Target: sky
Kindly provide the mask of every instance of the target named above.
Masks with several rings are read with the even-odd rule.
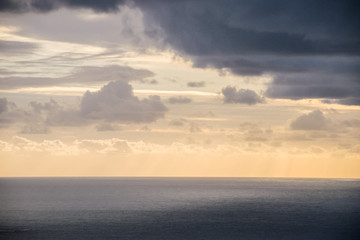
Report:
[[[92,176],[213,177],[295,177],[360,178],[360,27],[359,2],[351,0],[308,0],[298,1],[276,0],[259,1],[241,0],[103,0],[0,0],[0,177]]]

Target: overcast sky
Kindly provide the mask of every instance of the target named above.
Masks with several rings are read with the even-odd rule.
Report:
[[[128,0],[0,0],[0,176],[137,176],[310,177],[360,177],[360,24],[359,5],[357,1],[321,0],[288,1],[284,0],[253,1],[247,0]]]

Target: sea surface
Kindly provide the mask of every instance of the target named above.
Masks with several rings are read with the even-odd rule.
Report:
[[[154,239],[161,240],[184,239],[202,239],[206,240],[219,239],[300,239],[304,240],[319,239],[360,239],[360,180],[314,179],[272,179],[250,178],[0,178],[0,239],[25,239],[29,240],[48,239],[80,240],[103,239]]]

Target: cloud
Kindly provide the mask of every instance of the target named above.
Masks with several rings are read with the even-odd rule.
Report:
[[[56,10],[62,7],[73,8],[88,8],[98,12],[117,12],[120,5],[131,5],[140,8],[145,15],[145,23],[150,25],[156,23],[167,33],[165,40],[175,48],[191,55],[215,54],[219,55],[224,54],[228,55],[239,54],[273,54],[277,55],[310,54],[359,54],[359,17],[355,9],[358,4],[355,0],[345,1],[330,0],[325,2],[308,0],[291,3],[285,0],[273,0],[264,2],[260,1],[255,2],[243,0],[232,0],[220,1],[216,0],[198,1],[187,1],[183,2],[175,1],[149,0],[150,1],[135,0],[131,2],[122,0],[94,1],[81,0],[77,1],[65,0],[6,0],[0,4],[0,11],[16,11],[20,12],[33,11],[47,12]],[[186,30],[179,33],[178,29]]]
[[[0,98],[0,114],[7,111],[8,109],[8,103],[6,98]]]
[[[191,122],[190,124],[189,131],[192,133],[202,132],[202,130],[199,125],[200,124],[194,123],[196,122]]]
[[[96,12],[114,13],[120,11],[124,6],[137,12],[141,24],[126,30],[131,33],[145,35],[149,38],[145,41],[161,49],[173,49],[180,55],[192,60],[194,66],[201,68],[213,68],[239,75],[258,75],[269,74],[275,78],[269,85],[265,95],[272,98],[300,99],[305,98],[327,98],[331,102],[348,105],[360,105],[357,94],[359,90],[360,48],[360,17],[357,11],[359,4],[356,0],[342,1],[333,0],[325,1],[316,0],[292,1],[280,0],[258,1],[236,0],[206,0],[191,1],[135,0],[131,1],[119,0],[95,1],[80,0],[76,1],[66,0],[7,0],[0,3],[0,11],[20,12],[46,12],[58,10],[59,8],[90,9]],[[96,39],[95,44],[99,44],[100,40],[94,35],[83,37],[83,32],[93,33],[90,28],[89,31],[77,31],[72,34],[52,33],[56,38],[83,42],[87,39]],[[130,44],[140,44],[139,41],[129,41]],[[98,29],[103,29],[106,25],[99,25]],[[156,41],[147,41],[151,38]],[[110,36],[104,40],[112,39]],[[141,30],[137,33],[134,29]],[[123,21],[130,24],[131,21]],[[64,31],[68,28],[66,24]]]
[[[360,105],[360,97],[355,97],[355,96],[353,97],[348,97],[341,99],[336,100],[335,103],[346,105]],[[360,90],[359,88],[358,90]]]
[[[191,103],[192,101],[192,99],[185,97],[180,96],[178,97],[170,97],[168,100],[169,103],[172,104],[184,104]]]
[[[204,112],[199,112],[189,115],[190,117],[201,118],[211,118],[215,117],[215,115],[213,111],[206,111]]]
[[[227,87],[222,89],[222,93],[224,97],[224,102],[227,103],[236,103],[252,105],[259,103],[263,103],[265,102],[264,98],[260,96],[255,92],[251,90],[247,89],[241,89],[237,90],[236,87],[227,86]]]
[[[119,81],[111,82],[104,86],[101,90],[94,92],[87,91],[82,97],[80,107],[80,114],[82,118],[96,120],[101,120],[123,122],[134,122],[138,123],[145,122],[152,122],[164,116],[167,109],[161,101],[159,96],[149,96],[148,98],[140,99],[133,95],[133,89],[127,82]]]
[[[265,93],[266,97],[275,98],[300,99],[307,98],[326,98],[331,100],[324,100],[328,103],[338,103],[348,105],[356,105],[360,103],[359,101],[358,92],[360,92],[360,83],[355,73],[346,77],[336,74],[332,74],[316,74],[310,76],[305,74],[280,75],[274,78],[274,79],[269,85]]]
[[[79,110],[76,108],[71,109],[64,106],[60,104],[56,101],[52,99],[49,100],[51,101],[42,103],[33,101],[29,103],[31,111],[27,113],[29,116],[33,116],[32,121],[38,124],[43,124],[47,126],[80,126],[90,124],[90,121],[81,117]]]
[[[15,12],[19,13],[32,11],[39,12],[47,12],[57,10],[62,7],[77,8],[90,8],[97,12],[111,12],[118,11],[118,5],[125,2],[124,0],[118,0],[96,1],[92,1],[82,0],[78,1],[66,0],[5,0],[0,2],[0,11]]]
[[[29,125],[25,125],[20,132],[22,134],[47,134],[49,131],[48,127],[46,125],[40,124],[27,124]]]
[[[0,98],[0,128],[2,127],[6,127],[16,122],[30,122],[36,117],[20,108],[14,103],[12,102],[7,100],[7,98]]]
[[[359,16],[353,8],[360,5],[354,1],[312,1],[290,2],[283,0],[257,1],[223,1],[209,0],[211,1],[161,2],[161,9],[155,4],[140,5],[144,11],[147,24],[158,24],[165,33],[165,42],[178,51],[178,53],[192,59],[195,67],[206,68],[215,68],[239,75],[255,75],[270,74],[276,78],[269,86],[266,97],[296,99],[305,98],[334,98],[339,104],[359,104],[359,99],[354,96],[359,90],[360,25]],[[296,80],[288,76],[295,73],[303,75]],[[291,85],[297,80],[298,86]],[[282,87],[277,83],[283,82]],[[177,29],[184,29],[180,33]]]
[[[205,87],[206,86],[206,82],[205,81],[202,81],[198,82],[188,82],[187,85],[189,87]]]
[[[352,119],[350,120],[346,120],[342,122],[342,126],[343,125],[350,128],[359,128],[360,130],[360,119]]]
[[[185,124],[186,122],[187,124],[187,120],[185,119],[179,118],[181,119],[172,119],[169,123],[169,125],[174,126],[184,126]]]
[[[274,134],[272,129],[268,127],[262,127],[259,123],[247,122],[242,122],[239,126],[239,132],[240,130],[242,136],[241,140],[243,140],[253,142],[264,142],[268,141],[272,138]]]
[[[147,123],[155,121],[160,118],[162,118],[167,110],[166,106],[162,103],[159,96],[150,96],[146,98],[140,99],[133,94],[133,90],[131,85],[124,81],[111,82],[104,86],[99,91],[93,92],[88,91],[82,96],[80,105],[70,108],[63,105],[52,99],[47,102],[39,102],[33,101],[29,103],[29,109],[18,108],[14,103],[10,102],[5,98],[0,98],[0,127],[5,127],[16,122],[22,122],[27,123],[20,132],[26,134],[48,133],[47,126],[82,126],[97,123],[100,121],[105,121],[109,123],[104,123],[97,126],[98,131],[102,131],[117,130],[117,126],[111,122],[140,123]]]
[[[120,153],[131,153],[132,151],[131,147],[127,141],[115,138],[111,138],[113,139],[95,140],[89,139],[79,140],[75,141],[74,144],[75,146],[88,152],[103,153],[109,153],[113,152]]]
[[[75,86],[73,85],[95,84],[121,80],[122,81],[142,81],[146,78],[154,76],[153,72],[143,69],[136,69],[126,66],[113,65],[103,66],[104,67],[87,66],[77,67],[70,75],[63,77],[56,78],[40,77],[8,77],[0,78],[0,89],[13,89],[27,87],[40,87],[51,86],[68,85]]]
[[[3,54],[9,55],[20,54],[29,54],[34,52],[38,47],[38,45],[34,43],[27,42],[11,41],[0,40],[0,52]]]
[[[316,110],[306,114],[304,114],[300,116],[293,121],[292,121],[290,125],[291,129],[296,130],[324,130],[328,129],[329,121],[320,110]]]
[[[97,125],[96,128],[97,131],[115,131],[120,130],[119,126],[115,124],[109,123],[101,123]]]

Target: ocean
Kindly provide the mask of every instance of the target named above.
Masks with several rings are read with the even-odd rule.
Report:
[[[152,239],[156,240],[201,239],[207,240],[218,239],[300,239],[304,240],[319,239],[360,239],[360,180],[312,179],[272,179],[250,178],[0,178],[0,239],[28,240],[47,239],[81,240],[100,239]]]

